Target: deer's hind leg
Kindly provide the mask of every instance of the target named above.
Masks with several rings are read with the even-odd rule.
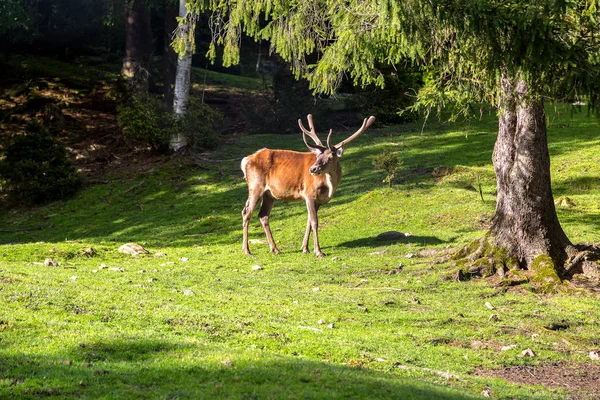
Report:
[[[276,245],[271,232],[269,224],[269,217],[275,201],[274,197],[267,191],[264,194],[262,198],[262,203],[261,207],[259,211],[259,218],[264,230],[268,240],[271,251],[276,254],[280,254],[280,252]]]
[[[245,254],[250,255],[251,253],[249,249],[248,240],[248,232],[249,222],[251,218],[253,212],[257,204],[259,199],[263,196],[263,190],[253,190],[249,192],[248,199],[242,211],[243,223],[243,243],[242,248]]]

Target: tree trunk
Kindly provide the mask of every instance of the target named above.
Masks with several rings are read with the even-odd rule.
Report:
[[[150,19],[150,9],[143,0],[127,0],[125,14],[125,54],[123,62],[121,74],[126,79],[126,90],[130,95],[135,93],[144,92],[148,92],[149,87],[150,69],[150,62],[152,46],[152,37]]]
[[[110,31],[108,43],[108,47],[111,52],[122,54],[124,48],[123,44],[123,37],[125,18],[125,8],[122,0],[111,0],[111,10],[110,17],[112,25]]]
[[[497,181],[497,198],[496,211],[491,229],[491,235],[496,245],[502,248],[523,267],[531,268],[536,258],[541,255],[549,256],[553,262],[555,271],[560,274],[567,258],[566,248],[571,245],[558,220],[552,195],[550,179],[550,163],[546,132],[546,121],[542,98],[531,95],[525,82],[520,80],[503,76],[500,91],[500,108],[499,131],[493,155],[493,160]]]
[[[191,44],[188,38],[191,27],[189,23],[179,25],[178,35],[186,42],[186,49],[185,54],[179,56],[177,64],[174,93],[173,110],[177,117],[181,118],[186,115],[191,83],[191,65],[192,59]],[[188,145],[187,138],[184,133],[178,132],[171,137],[170,146],[173,151],[178,151]],[[179,11],[179,17],[183,18],[187,16],[187,10],[185,6],[187,0],[180,0]]]
[[[168,108],[173,112],[174,94],[174,89],[178,58],[176,53],[171,44],[175,32],[177,28],[177,19],[179,8],[178,6],[173,4],[171,0],[165,0],[165,40],[163,60],[164,72],[163,87],[164,85],[164,101]]]

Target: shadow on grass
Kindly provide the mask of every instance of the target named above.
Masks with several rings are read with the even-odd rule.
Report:
[[[176,344],[159,341],[144,341],[140,343],[133,341],[115,341],[105,344],[98,343],[69,350],[61,354],[33,355],[8,355],[6,349],[0,352],[0,398],[38,398],[42,397],[65,398],[79,397],[86,398],[184,398],[291,399],[301,398],[344,399],[466,399],[477,398],[447,387],[362,368],[356,368],[290,357],[277,357],[263,354],[250,357],[238,357],[234,354],[232,359],[214,360],[200,348],[187,344]]]
[[[382,246],[400,243],[410,243],[424,245],[436,245],[441,244],[446,242],[436,237],[432,236],[408,236],[403,238],[390,240],[382,240],[375,237],[362,238],[350,241],[347,241],[339,244],[336,246],[352,248],[359,247],[373,247]]]
[[[69,240],[128,242],[144,242],[151,247],[161,247],[239,243],[241,239],[241,212],[247,197],[247,189],[242,180],[238,159],[267,143],[277,148],[289,148],[304,151],[300,136],[257,135],[244,140],[226,150],[231,163],[212,166],[207,170],[194,165],[179,165],[175,162],[161,167],[159,172],[138,176],[135,181],[123,181],[108,185],[89,187],[74,199],[21,213],[0,212],[0,225],[4,225],[4,231],[0,231],[0,244],[13,243],[57,242]],[[405,143],[404,147],[398,147],[408,182],[423,190],[436,185],[429,171],[440,165],[473,167],[490,164],[496,133],[490,121],[472,124],[469,135],[441,135],[433,128],[423,134],[404,132],[391,138],[383,137],[381,132],[375,130],[360,136],[341,160],[344,176],[333,201],[325,208],[343,206],[351,203],[371,191],[383,187],[381,174],[372,167],[371,160],[382,151],[382,146],[392,141]],[[570,128],[566,136],[563,128],[548,129],[554,155],[573,150],[574,143],[594,139],[586,128],[582,127],[577,129]],[[286,204],[283,216],[273,215],[273,222],[278,223],[307,213],[303,206],[292,208]],[[593,178],[583,177],[577,181],[558,183],[565,192],[574,186],[584,190],[595,187]],[[347,247],[378,245],[370,238],[362,238],[342,244]],[[251,234],[263,238],[258,222],[258,207],[253,216]],[[413,238],[409,240],[427,244],[443,243],[434,238]],[[585,222],[589,215],[573,214],[573,223]],[[456,131],[465,130],[461,124],[448,127]],[[208,175],[203,183],[198,183],[199,174]],[[298,224],[299,233],[304,229],[304,222]],[[275,211],[279,209],[281,203],[277,201]],[[464,181],[465,188],[471,183]]]

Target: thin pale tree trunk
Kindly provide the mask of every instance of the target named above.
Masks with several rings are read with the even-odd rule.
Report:
[[[499,131],[493,155],[493,163],[497,180],[497,202],[491,232],[495,244],[505,249],[522,267],[531,268],[536,257],[543,255],[549,256],[553,261],[556,272],[560,273],[567,257],[566,248],[571,245],[558,220],[552,195],[550,175],[550,162],[546,132],[546,120],[542,98],[530,95],[526,82],[520,80],[503,76],[501,81]]]
[[[173,35],[177,28],[177,18],[179,11],[178,5],[174,4],[169,0],[165,0],[165,10],[166,14],[165,21],[165,41],[163,61],[164,71],[164,78],[163,82],[164,92],[164,101],[168,108],[173,112],[174,98],[174,88],[178,57],[175,51],[171,45],[173,39]]]
[[[191,67],[192,57],[191,44],[188,38],[191,27],[189,23],[179,25],[178,36],[186,42],[186,52],[178,58],[175,82],[173,107],[173,111],[178,118],[185,116],[187,111],[191,81]],[[178,132],[171,137],[170,146],[173,151],[178,151],[187,146],[188,142],[184,133]],[[186,0],[180,0],[179,9],[179,17],[183,18],[187,17]]]

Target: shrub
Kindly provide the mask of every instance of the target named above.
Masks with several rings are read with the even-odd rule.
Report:
[[[192,97],[188,106],[186,116],[178,119],[158,97],[150,95],[139,95],[134,97],[129,101],[118,106],[118,121],[123,130],[124,135],[144,142],[155,150],[167,150],[171,136],[178,132],[182,132],[187,136],[190,147],[196,150],[216,147],[219,142],[219,134],[214,127],[221,118],[221,114],[207,105]]]
[[[191,148],[195,150],[212,149],[216,148],[220,142],[220,135],[215,126],[222,120],[222,115],[217,111],[207,105],[202,103],[196,98],[191,98],[185,117],[177,121],[178,129],[185,134],[188,139],[188,143]]]
[[[81,180],[67,156],[67,152],[63,145],[38,123],[32,123],[26,129],[26,135],[16,136],[6,149],[4,160],[0,161],[0,177],[5,181],[10,193],[18,198],[21,202],[39,204],[68,197],[74,194],[81,186]]]
[[[397,155],[389,150],[385,150],[385,151],[381,153],[373,160],[373,164],[376,169],[381,170],[387,173],[387,175],[383,182],[386,183],[391,187],[396,175],[396,172],[401,168],[402,162]]]
[[[117,109],[118,115],[117,119],[119,124],[123,130],[123,134],[127,137],[142,141],[156,150],[166,148],[169,142],[169,139],[175,131],[176,127],[175,117],[158,97],[146,94],[133,96],[130,100],[119,105]]]

